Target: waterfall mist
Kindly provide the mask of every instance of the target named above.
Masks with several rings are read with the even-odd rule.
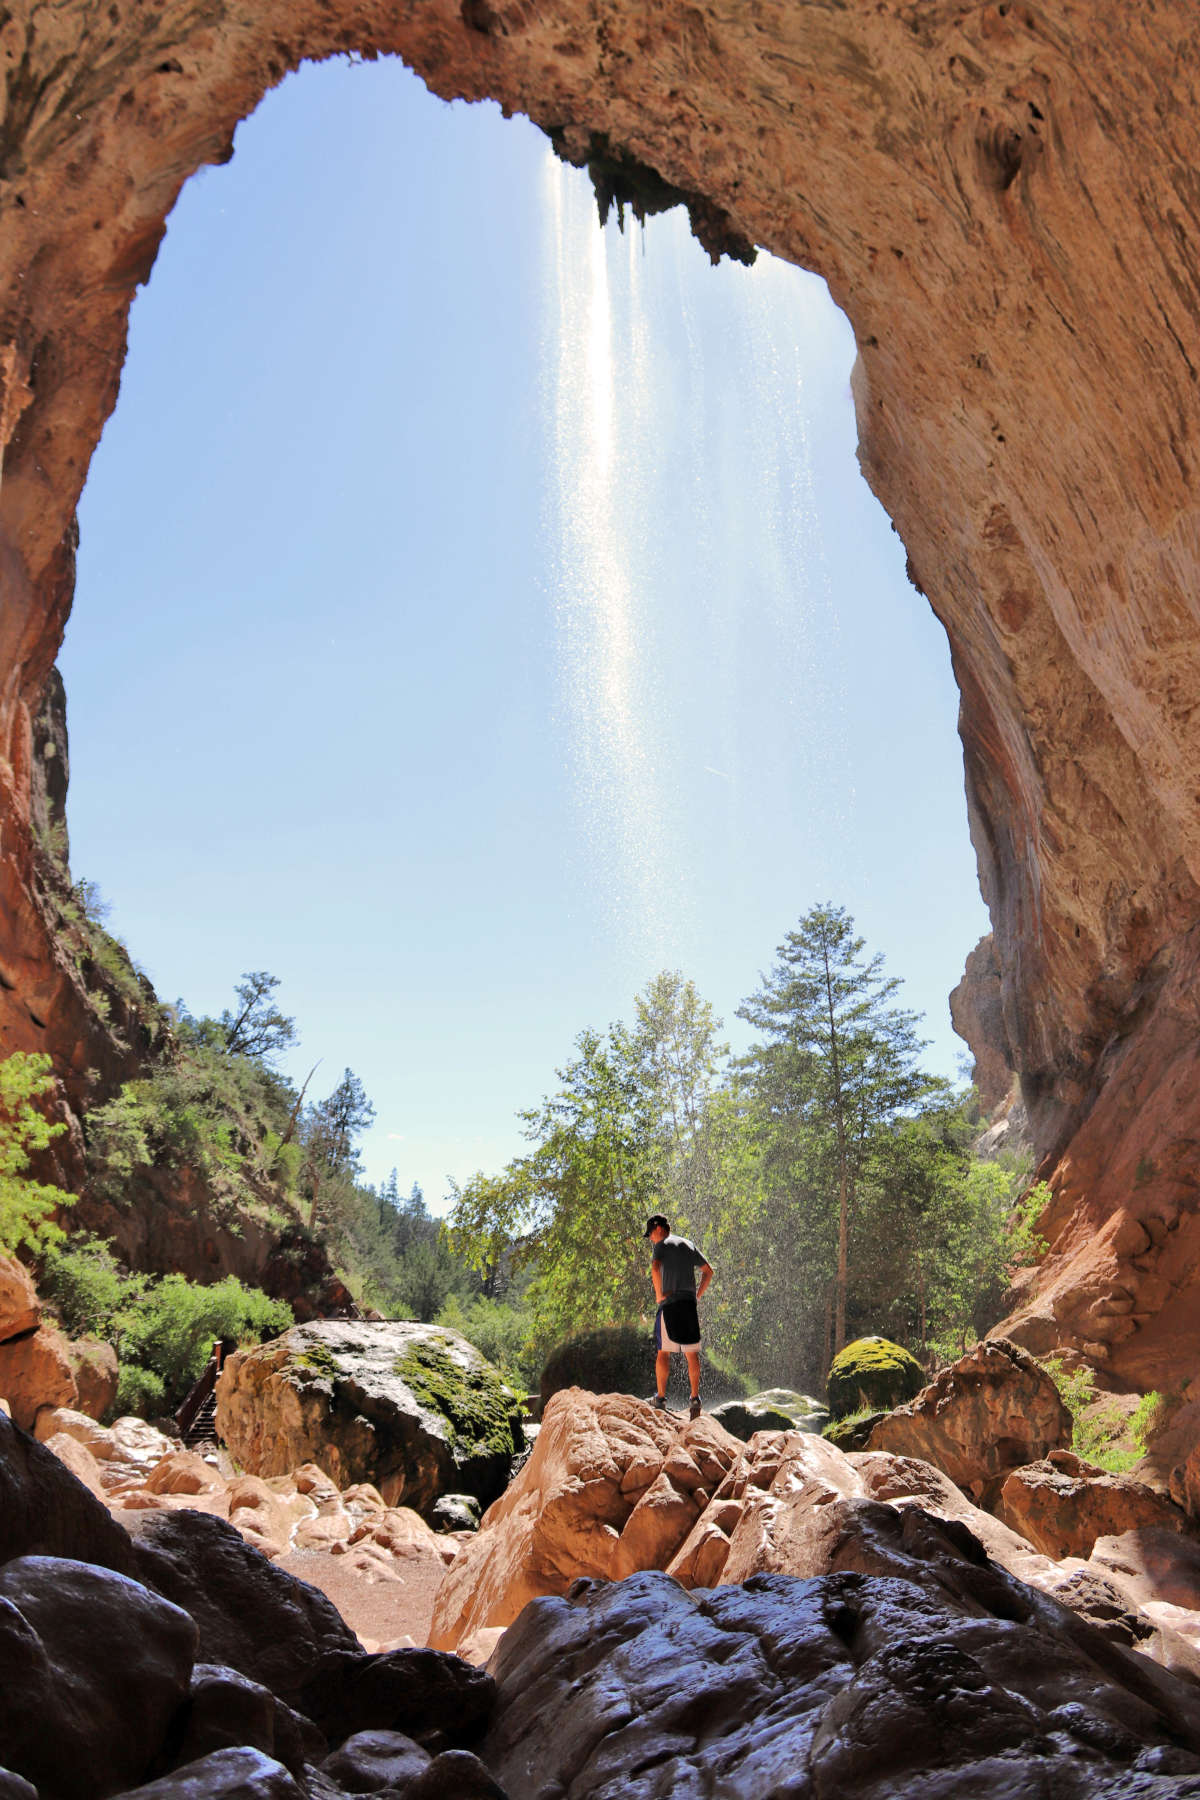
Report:
[[[614,215],[602,232],[587,177],[546,156],[547,288],[544,321],[545,407],[554,460],[546,517],[562,735],[571,769],[580,857],[608,934],[638,985],[656,968],[689,962],[699,949],[695,883],[719,878],[736,892],[741,872],[761,863],[763,831],[810,826],[815,811],[833,829],[841,703],[830,647],[838,635],[814,498],[801,357],[807,313],[824,299],[822,284],[762,255],[754,268],[708,268],[680,212],[620,233]],[[792,715],[789,789],[784,792],[761,723]],[[696,306],[698,279],[709,284]]]

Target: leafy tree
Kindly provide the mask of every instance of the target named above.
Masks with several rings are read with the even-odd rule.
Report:
[[[49,1055],[17,1052],[0,1061],[0,1252],[11,1252],[24,1246],[36,1250],[63,1234],[51,1218],[56,1209],[73,1204],[74,1196],[54,1185],[31,1179],[28,1173],[33,1155],[44,1150],[67,1128],[62,1122],[49,1122],[40,1108],[53,1092],[55,1084]]]
[[[827,905],[812,908],[779,947],[774,968],[737,1012],[766,1037],[747,1059],[763,1116],[772,1123],[772,1136],[787,1146],[792,1181],[806,1186],[806,1211],[836,1220],[836,1251],[832,1304],[834,1353],[846,1343],[849,1248],[859,1180],[881,1132],[919,1102],[947,1086],[917,1068],[922,1043],[916,1035],[917,1016],[892,1004],[901,983],[884,975],[881,955],[864,959],[864,941],[855,935],[852,918],[842,909]]]

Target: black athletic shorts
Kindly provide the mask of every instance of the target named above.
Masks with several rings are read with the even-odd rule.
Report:
[[[657,1310],[654,1329],[655,1352],[700,1350],[700,1331],[696,1298],[694,1294],[686,1294],[662,1303]]]

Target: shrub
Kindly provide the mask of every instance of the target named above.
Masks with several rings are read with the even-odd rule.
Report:
[[[437,1315],[436,1323],[457,1332],[469,1342],[498,1370],[513,1389],[523,1395],[529,1392],[537,1380],[538,1362],[530,1343],[531,1321],[526,1310],[479,1295],[465,1302],[453,1294]]]
[[[119,1371],[117,1392],[113,1412],[114,1418],[132,1414],[148,1419],[161,1416],[165,1408],[164,1382],[152,1371],[134,1364],[122,1364]]]
[[[1161,1394],[1152,1391],[1143,1396],[1133,1414],[1128,1416],[1117,1402],[1102,1404],[1103,1396],[1096,1393],[1094,1371],[1087,1367],[1068,1368],[1060,1357],[1047,1360],[1044,1365],[1072,1417],[1072,1448],[1078,1456],[1115,1475],[1130,1472],[1145,1454],[1147,1440],[1160,1424],[1169,1407]]]
[[[51,1250],[46,1259],[44,1285],[69,1333],[102,1337],[114,1344],[121,1360],[121,1376],[135,1387],[144,1376],[156,1383],[152,1407],[160,1411],[178,1406],[206,1364],[212,1342],[220,1337],[248,1343],[277,1336],[294,1323],[291,1307],[239,1282],[233,1275],[206,1287],[175,1273],[160,1277],[123,1274],[107,1242],[87,1236]]]
[[[914,1397],[925,1384],[925,1374],[917,1360],[900,1345],[880,1336],[869,1336],[850,1342],[833,1360],[827,1378],[829,1408],[835,1419],[843,1418],[858,1410],[888,1410]]]

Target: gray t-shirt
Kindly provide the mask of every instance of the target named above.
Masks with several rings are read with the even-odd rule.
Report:
[[[684,1294],[694,1295],[696,1291],[695,1270],[709,1261],[694,1244],[685,1238],[672,1234],[654,1245],[652,1261],[660,1266],[664,1301]]]

